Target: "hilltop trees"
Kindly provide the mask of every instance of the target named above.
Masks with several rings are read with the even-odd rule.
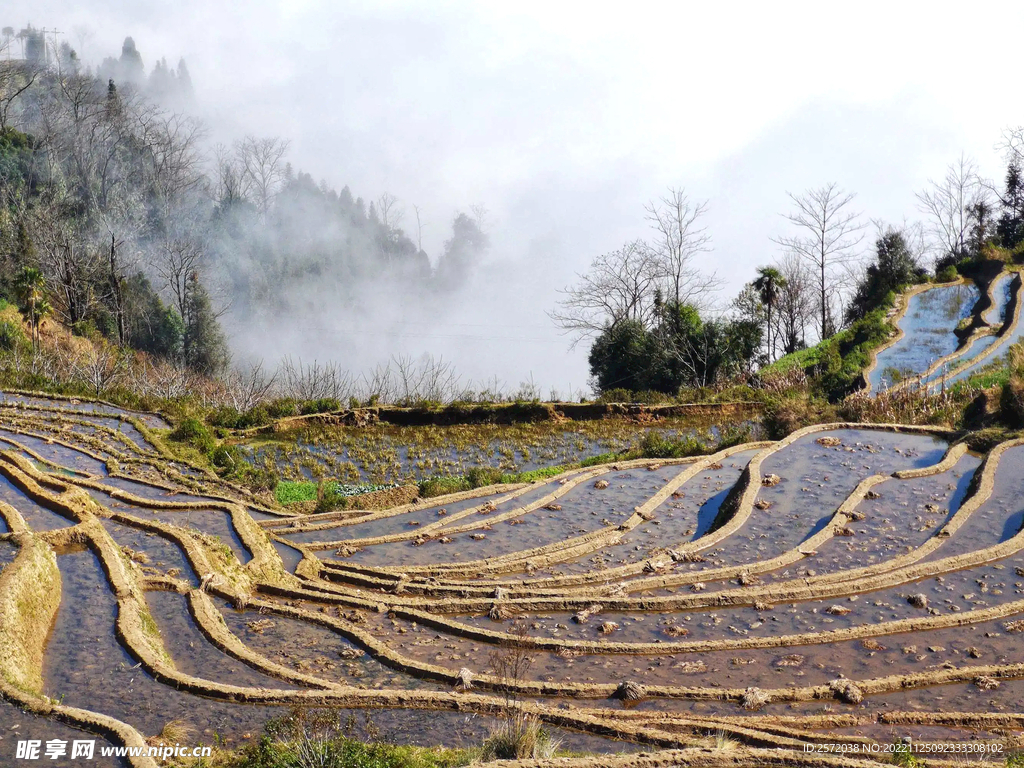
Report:
[[[758,272],[758,278],[754,281],[753,285],[766,309],[766,325],[765,329],[769,361],[774,360],[774,346],[772,342],[772,307],[777,303],[781,289],[785,287],[786,282],[785,278],[779,270],[773,267],[759,267]]]
[[[579,274],[577,284],[561,291],[564,296],[558,308],[549,315],[564,330],[575,335],[574,346],[583,338],[596,335],[608,328],[614,328],[624,321],[633,321],[646,328],[653,322],[656,312],[655,293],[659,283],[659,272],[655,255],[649,246],[641,240],[635,240],[614,251],[597,256],[591,263],[587,272]]]
[[[904,232],[888,226],[875,241],[876,259],[866,269],[857,287],[846,313],[846,322],[851,323],[863,317],[870,311],[883,304],[888,296],[922,280],[926,272],[919,265],[907,242]]]
[[[479,218],[459,211],[452,222],[452,237],[445,242],[444,250],[439,263],[437,273],[438,282],[449,290],[464,284],[476,264],[489,247],[489,239],[483,229]],[[406,239],[400,229],[395,237],[399,239]],[[382,223],[387,227],[387,216]]]
[[[1015,155],[1011,155],[1008,164],[1004,182],[1004,189],[1000,195],[1001,213],[995,228],[996,233],[1002,245],[1006,248],[1012,250],[1024,243],[1024,172],[1022,166],[1021,158]]]
[[[787,193],[796,210],[783,216],[798,230],[796,234],[778,238],[774,241],[806,261],[816,275],[817,288],[818,338],[825,339],[837,331],[837,304],[841,303],[841,293],[845,271],[849,270],[856,255],[856,248],[863,238],[859,212],[852,210],[851,205],[855,195],[843,191],[835,182],[797,194]]]
[[[648,327],[636,320],[626,319],[606,329],[594,340],[588,359],[591,373],[597,390],[626,389],[634,391],[653,391],[674,395],[683,387],[704,387],[750,371],[762,339],[760,326],[755,322],[739,319],[704,319],[695,307],[670,301],[663,303],[659,300],[653,325]]]
[[[806,337],[806,330],[815,315],[813,298],[814,290],[814,277],[810,272],[803,260],[795,254],[789,253],[778,259],[777,267],[784,278],[776,302],[777,307],[776,316],[777,327],[775,331],[777,339],[781,341],[782,352],[787,355],[807,346]]]
[[[697,255],[711,251],[711,239],[701,221],[707,212],[707,202],[692,203],[683,189],[670,187],[666,196],[645,206],[647,220],[656,235],[650,248],[653,252],[656,274],[661,281],[664,294],[677,305],[707,306],[719,284],[714,274],[704,274],[695,263]]]
[[[930,182],[929,188],[917,194],[919,209],[927,216],[928,230],[936,256],[935,271],[940,271],[945,267],[972,257],[970,245],[972,231],[984,220],[990,207],[988,191],[978,173],[976,162],[962,154],[957,161],[949,165],[943,180]]]
[[[651,390],[674,395],[681,387],[706,386],[751,370],[763,338],[760,323],[746,318],[709,317],[713,294],[720,284],[715,276],[703,273],[695,262],[700,253],[710,251],[710,239],[701,223],[707,204],[691,203],[683,190],[671,188],[666,196],[645,206],[646,218],[655,233],[653,245],[639,239],[593,259],[588,270],[578,275],[577,283],[562,290],[563,298],[549,316],[566,332],[574,335],[573,345],[588,337],[594,339],[588,360],[596,389]]]

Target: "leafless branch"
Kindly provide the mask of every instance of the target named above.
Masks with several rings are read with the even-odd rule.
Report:
[[[850,205],[855,197],[854,193],[846,193],[833,182],[818,188],[805,191],[802,195],[787,194],[796,209],[791,214],[782,214],[797,230],[797,234],[772,239],[778,244],[803,259],[814,269],[818,284],[817,298],[819,322],[818,332],[821,339],[832,335],[837,329],[837,305],[841,304],[844,293],[840,270],[858,257],[857,247],[863,238],[863,225],[860,221],[860,213],[851,210]]]

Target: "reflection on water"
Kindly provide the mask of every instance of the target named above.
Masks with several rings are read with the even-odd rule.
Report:
[[[900,378],[922,373],[938,359],[954,352],[961,342],[954,332],[961,320],[967,318],[980,296],[977,286],[972,283],[965,285],[939,286],[927,289],[910,297],[907,311],[898,324],[904,335],[901,339],[878,354],[876,364],[869,376],[872,391],[876,393],[887,388]]]
[[[664,570],[704,578],[709,608],[663,611],[657,597],[703,591],[693,585],[637,593],[636,610],[596,611],[588,620],[573,611],[491,613],[489,602],[505,600],[495,582],[509,585],[527,576],[514,570],[478,583],[475,573],[443,587],[456,600],[475,594],[490,595],[480,609],[454,620],[487,630],[519,630],[542,639],[659,643],[783,638],[780,647],[679,653],[664,647],[649,655],[532,651],[528,680],[616,685],[627,679],[653,686],[774,689],[821,685],[842,676],[858,680],[937,669],[1018,662],[1017,615],[955,627],[828,643],[828,632],[914,618],[967,617],[969,612],[1024,600],[1024,555],[1013,553],[995,562],[940,573],[868,592],[864,583],[844,582],[832,597],[785,603],[782,590],[820,576],[891,560],[924,544],[960,508],[981,458],[967,454],[946,472],[909,480],[887,479],[859,504],[847,530],[794,564],[759,577],[769,599],[737,607],[712,606],[715,593],[740,588],[737,578],[714,580],[713,569],[759,563],[789,551],[827,525],[839,505],[865,476],[933,465],[942,458],[948,442],[931,436],[868,430],[838,430],[804,437],[764,459],[760,472],[780,476],[777,485],[758,489],[760,504],[735,534],[703,552],[704,561],[668,563]],[[259,733],[269,719],[287,714],[289,707],[239,705],[188,694],[152,679],[116,638],[117,603],[97,557],[88,549],[67,549],[57,556],[64,593],[47,645],[43,680],[48,696],[123,720],[151,737],[175,719],[195,730],[197,741],[234,743]],[[494,516],[530,505],[560,487],[558,480],[538,483],[512,498],[490,496],[368,521],[357,517],[320,531],[285,530],[287,542],[341,541],[414,531],[441,522],[436,534],[452,539],[415,546],[407,540],[365,547],[342,561],[347,565],[440,565],[511,555],[620,524],[688,466],[664,464],[606,472],[607,488],[598,488],[590,477],[552,503],[495,524]],[[373,610],[355,608],[406,599],[361,586],[348,607],[256,592],[248,608],[239,609],[217,596],[213,598],[230,631],[255,652],[285,667],[336,683],[373,690],[446,691],[451,687],[388,666],[327,627],[254,609],[259,599],[349,621],[411,662],[479,676],[493,671],[498,646]],[[756,450],[748,450],[701,470],[653,510],[653,517],[587,555],[528,574],[532,578],[584,575],[599,584],[601,569],[634,563],[705,534]],[[145,594],[153,621],[179,672],[230,685],[301,691],[223,653],[207,641],[189,613],[186,596],[156,591]],[[789,715],[829,711],[875,714],[891,709],[1006,711],[1018,710],[1024,682],[1002,681],[998,687],[969,683],[867,697],[856,707],[836,702],[771,703],[764,712]],[[343,720],[352,715],[352,734],[402,743],[475,747],[497,724],[493,719],[452,712],[421,712],[398,708],[370,714],[340,709]],[[993,496],[925,562],[986,548],[1016,535],[1024,518],[1024,447],[1006,450],[997,471]],[[146,576],[174,576],[196,587],[200,582],[179,546],[161,536],[104,518],[103,526]],[[228,513],[213,508],[148,510],[114,498],[102,490],[87,491],[109,510],[214,535],[245,564],[252,560]],[[918,330],[955,325],[971,295],[936,294],[917,308]],[[757,717],[731,702],[648,699],[632,710]],[[73,524],[29,500],[10,483],[0,482],[0,498],[19,509],[33,528],[42,531]],[[100,463],[39,438],[19,442],[61,465],[102,475]],[[135,480],[105,477],[104,484],[150,499],[204,502],[200,494],[164,491]],[[0,756],[7,753],[9,722],[57,734],[63,726],[36,720],[0,702]],[[624,745],[596,737],[558,732],[565,748],[615,753]],[[164,466],[122,430],[147,465],[133,465],[134,475],[159,476]],[[287,570],[294,572],[302,553],[285,542],[273,542]],[[0,569],[18,554],[14,543],[0,540]],[[613,721],[622,704],[595,698],[584,705],[606,709]],[[452,523],[450,517],[490,501],[496,507]],[[935,737],[952,733],[924,726],[904,732]],[[116,415],[93,410],[93,431]],[[584,605],[597,594],[567,591]],[[553,707],[566,702],[554,695],[537,699]],[[77,429],[60,433],[70,440],[87,433]],[[812,641],[799,646],[792,634]],[[858,729],[874,735],[879,725]]]

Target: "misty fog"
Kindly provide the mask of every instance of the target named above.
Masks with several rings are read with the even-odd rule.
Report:
[[[1019,67],[1016,45],[1024,11],[993,3],[1000,24],[977,12],[970,19],[940,18],[882,4],[861,4],[830,17],[801,4],[736,11],[647,3],[623,16],[622,6],[517,4],[515,10],[464,4],[400,3],[246,3],[243,10],[193,2],[67,3],[13,1],[4,5],[4,24],[54,28],[94,70],[120,53],[125,36],[132,36],[148,76],[159,61],[186,61],[195,96],[168,106],[195,114],[205,125],[203,151],[212,174],[218,146],[229,148],[247,136],[281,138],[293,173],[309,174],[312,186],[362,199],[364,206],[392,194],[405,240],[421,246],[432,269],[440,269],[457,214],[473,215],[489,242],[443,291],[432,284],[422,264],[400,274],[350,274],[329,265],[282,283],[272,278],[301,266],[305,232],[349,243],[354,231],[343,224],[326,226],[314,195],[294,201],[290,227],[269,234],[278,258],[257,307],[227,243],[209,278],[235,360],[294,358],[332,360],[357,373],[400,355],[443,357],[479,389],[496,380],[510,389],[532,377],[543,393],[587,389],[586,346],[574,348],[548,316],[564,287],[598,254],[649,234],[642,207],[672,184],[709,203],[706,223],[714,246],[699,265],[724,279],[719,303],[724,309],[759,264],[779,254],[770,238],[785,230],[786,193],[833,180],[857,194],[856,207],[873,220],[898,221],[914,213],[914,194],[962,151],[974,156],[990,178],[1002,173],[995,144],[1004,125],[1020,123],[1021,106],[950,51],[974,30],[990,42],[987,70]],[[981,113],[957,101],[969,87]],[[705,28],[732,30],[709,38]]]

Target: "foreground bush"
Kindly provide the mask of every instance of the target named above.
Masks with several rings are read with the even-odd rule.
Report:
[[[18,324],[12,321],[5,320],[0,322],[0,349],[10,351],[27,344],[27,339]]]
[[[482,758],[488,760],[545,759],[553,757],[559,745],[558,740],[552,739],[536,717],[528,716],[509,717],[502,725],[484,744]]]
[[[203,453],[208,453],[214,449],[215,441],[208,428],[199,420],[195,418],[185,418],[169,436],[171,440],[188,445]]]
[[[392,745],[380,743],[366,743],[342,736],[327,736],[305,735],[293,741],[278,741],[265,736],[257,743],[231,756],[225,757],[216,764],[222,768],[458,768],[472,763],[472,754],[465,751]]]
[[[308,710],[297,708],[290,715],[269,721],[261,739],[235,752],[220,752],[211,764],[220,768],[459,768],[470,764],[480,751],[458,750],[395,745],[382,742],[377,728],[367,716],[364,730],[370,739],[369,743],[353,738],[356,725],[354,714],[343,723],[337,710]],[[201,762],[185,763],[185,768],[209,768],[211,763]]]

